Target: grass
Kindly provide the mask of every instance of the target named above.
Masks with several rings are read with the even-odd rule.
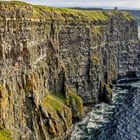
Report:
[[[62,93],[58,92],[54,93],[52,93],[52,96],[59,100],[65,104],[66,104],[66,98]]]
[[[22,1],[16,0],[18,1],[0,1],[0,3],[10,5],[20,5],[18,6],[23,5],[21,6],[26,5],[30,5],[30,4]]]
[[[55,93],[51,93],[53,94],[49,93],[46,89],[46,95],[43,100],[43,105],[49,109],[50,111],[52,107],[54,109],[56,109],[54,110],[61,112],[59,111],[63,110],[64,107],[70,107],[71,105],[73,106],[77,106],[77,111],[80,113],[82,113],[83,109],[83,103],[81,98],[77,95],[76,94],[74,91],[75,90],[69,90],[68,97],[66,97],[61,93],[59,92]]]
[[[87,20],[91,21],[96,20],[94,21],[103,20],[107,20],[108,18],[104,13],[104,12],[96,10],[98,11],[77,10],[64,8],[56,8],[44,6],[37,5],[33,5],[32,6],[33,14],[31,18],[41,18],[46,19],[50,18],[50,19],[54,18],[52,19],[57,19],[62,21],[66,20],[69,21],[73,21],[74,23],[75,19],[77,21],[87,21]],[[12,9],[14,8],[12,6],[18,5],[16,6],[32,5],[31,4],[25,3],[27,2],[16,1],[4,2],[6,1],[1,1],[0,4],[3,4],[11,6],[11,10]]]
[[[38,5],[32,5],[29,3],[24,2],[20,1],[9,1],[11,2],[5,1],[0,1],[0,4],[3,4],[11,6],[11,8],[9,7],[5,10],[11,10],[9,9],[16,10],[18,7],[22,7],[22,10],[26,12],[26,10],[27,10],[25,6],[30,6],[30,12],[32,12],[32,15],[31,13],[30,18],[35,19],[51,19],[49,20],[56,19],[61,21],[65,21],[73,23],[78,22],[83,22],[81,23],[96,21],[104,21],[108,20],[111,15],[116,14],[120,14],[127,20],[131,20],[132,18],[133,17],[126,12],[118,11],[104,11],[96,10],[92,11],[84,10],[79,10],[64,8],[55,8],[46,6]],[[15,9],[15,5],[17,5],[16,9]],[[2,19],[3,17],[2,15],[2,17],[0,16]],[[11,16],[13,15],[8,15]],[[24,16],[26,17],[25,14]]]
[[[33,8],[34,14],[35,17],[44,18],[48,18],[49,15],[51,19],[52,18],[56,19],[54,18],[61,20],[73,21],[74,23],[75,19],[77,21],[90,21],[94,20],[95,21],[102,20],[106,20],[109,18],[103,13],[105,12],[97,11],[86,11],[86,10],[84,11],[76,10],[64,8],[56,8],[44,6],[35,6],[34,4]]]
[[[122,16],[129,21],[132,19],[134,19],[134,17],[130,15],[130,14],[126,12],[122,12]]]
[[[66,107],[63,102],[63,101],[60,100],[62,99],[59,99],[56,97],[52,95],[46,95],[43,100],[43,105],[47,107],[51,106],[53,108],[57,111],[59,111],[63,110],[64,107]]]
[[[83,110],[83,100],[78,96],[73,88],[71,88],[67,87],[67,97],[68,95],[67,100],[67,104],[71,106],[76,106],[77,110],[77,114],[79,115],[82,114]]]
[[[12,140],[11,133],[10,131],[5,129],[0,126],[0,140]]]
[[[45,12],[48,11],[50,11],[55,14],[61,17],[61,19],[73,20],[82,21],[89,21],[96,20],[94,21],[102,20],[106,20],[109,18],[105,15],[104,14],[104,13],[100,11],[82,11],[69,9],[63,8],[64,9],[56,8],[52,8],[48,7]]]
[[[72,126],[72,113],[71,109],[64,104],[62,100],[61,101],[62,96],[57,97],[52,94],[47,90],[46,91],[46,95],[43,99],[41,104],[45,110],[46,110],[49,116],[48,123],[46,126],[48,130],[48,131],[51,135],[52,137],[56,136],[54,137],[62,136],[63,132],[68,129],[68,128]]]

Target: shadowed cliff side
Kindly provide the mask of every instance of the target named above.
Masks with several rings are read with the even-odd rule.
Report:
[[[0,139],[3,135],[7,139],[12,136],[14,140],[39,140],[64,139],[65,133],[70,130],[72,123],[82,118],[83,114],[83,103],[95,104],[99,100],[107,102],[111,102],[112,92],[112,82],[129,74],[134,73],[138,76],[139,66],[140,52],[137,27],[136,21],[131,16],[124,12],[116,11],[81,11],[66,9],[54,8],[42,6],[35,6],[22,2],[0,2],[0,71],[0,125],[3,129],[0,129]],[[9,131],[8,136],[1,133],[1,131]]]

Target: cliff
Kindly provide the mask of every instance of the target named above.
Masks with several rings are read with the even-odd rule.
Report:
[[[53,8],[41,6],[35,6],[22,2],[0,2],[0,87],[0,140],[7,140],[11,139],[16,140],[39,140],[64,139],[65,132],[71,128],[73,122],[74,122],[82,118],[83,112],[83,104],[93,104],[99,101],[111,102],[112,92],[111,88],[113,82],[120,78],[129,77],[136,77],[139,73],[140,46],[139,45],[138,34],[136,21],[131,16],[124,12],[116,11],[81,11],[66,9]]]
[[[140,11],[138,10],[127,10],[127,12],[134,16],[139,26],[140,26]]]
[[[139,39],[140,37],[140,11],[138,10],[127,10],[127,12],[134,16],[138,24],[138,25],[139,29],[138,27]]]

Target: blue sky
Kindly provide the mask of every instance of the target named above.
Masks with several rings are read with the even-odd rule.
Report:
[[[116,7],[125,8],[136,9],[140,9],[140,0],[23,0],[29,2],[36,4],[39,4],[51,6],[60,7],[73,7],[77,6],[84,7],[105,7],[103,8],[111,7],[109,8],[113,7],[118,6]]]

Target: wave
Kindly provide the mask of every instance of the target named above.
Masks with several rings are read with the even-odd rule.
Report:
[[[112,104],[110,105],[104,103],[98,104],[93,107],[91,112],[87,114],[86,118],[84,118],[82,122],[76,123],[72,132],[70,140],[139,140],[140,138],[140,88],[140,81],[131,82],[133,81],[126,83],[122,83],[113,88],[113,95]]]

